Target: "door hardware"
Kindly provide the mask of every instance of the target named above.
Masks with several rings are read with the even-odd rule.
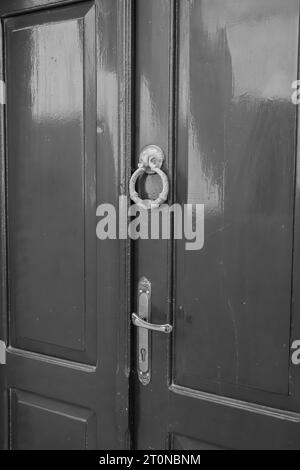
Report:
[[[161,148],[155,145],[149,145],[141,151],[138,168],[133,174],[130,180],[129,187],[129,191],[131,200],[140,207],[146,210],[151,209],[151,210],[159,208],[163,203],[167,201],[169,192],[169,183],[167,175],[161,170],[165,157]],[[156,200],[152,200],[148,199],[142,200],[139,196],[135,188],[138,178],[144,174],[156,174],[160,175],[163,185],[163,189]]]
[[[163,333],[168,334],[172,332],[173,328],[171,325],[167,324],[161,325],[149,323],[143,320],[137,315],[134,312],[132,315],[132,319],[133,323],[135,326],[149,330]]]
[[[139,168],[144,167],[147,174],[155,174],[155,168],[161,169],[165,159],[164,151],[158,146],[154,145],[147,145],[141,152],[139,158]]]
[[[146,361],[147,353],[146,349],[144,348],[142,348],[140,352],[141,356],[141,361],[144,362]]]
[[[6,365],[6,345],[4,341],[0,341],[0,365]]]
[[[149,385],[151,378],[151,338],[150,333],[151,331],[164,333],[167,334],[172,332],[173,328],[170,324],[160,325],[150,323],[151,317],[151,284],[147,279],[143,277],[138,284],[138,315],[134,313],[132,315],[132,321],[135,326],[138,327],[137,338],[137,351],[138,375],[140,382],[144,385]]]

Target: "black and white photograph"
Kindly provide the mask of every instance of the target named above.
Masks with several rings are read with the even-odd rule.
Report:
[[[93,450],[90,464],[134,468],[139,465],[202,465],[206,459],[204,451],[300,450],[300,0],[0,0],[0,451]]]

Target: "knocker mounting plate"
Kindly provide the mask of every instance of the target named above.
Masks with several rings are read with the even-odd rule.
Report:
[[[165,158],[163,150],[159,147],[155,145],[147,145],[141,152],[139,159],[139,168],[145,168],[145,172],[148,174],[155,174],[155,168],[161,169],[164,162]]]

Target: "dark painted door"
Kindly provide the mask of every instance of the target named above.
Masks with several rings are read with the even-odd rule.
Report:
[[[142,385],[135,374],[135,446],[146,449],[300,449],[300,368],[291,362],[292,344],[300,338],[299,308],[300,231],[299,176],[297,169],[297,108],[292,102],[292,84],[298,73],[299,0],[138,0],[136,16],[136,118],[137,122],[136,155],[146,144],[158,144],[167,156],[166,167],[172,188],[169,202],[205,204],[205,245],[200,251],[187,251],[184,240],[175,241],[142,240],[135,243],[135,288],[143,275],[152,283],[152,322],[160,324],[170,322],[175,327],[171,336],[152,332],[152,376],[149,385]],[[148,176],[144,190],[154,199],[159,185],[155,176]]]
[[[144,275],[152,282],[152,323],[173,323],[173,335],[152,334],[151,382],[142,386],[137,377],[137,360],[134,365],[132,446],[139,448],[208,449],[299,448],[300,408],[299,367],[291,362],[292,344],[300,339],[299,308],[300,231],[299,178],[297,160],[298,109],[292,102],[292,84],[298,73],[299,0],[111,0],[79,1],[65,0],[3,0],[0,5],[2,21],[3,55],[1,74],[7,88],[6,105],[1,105],[1,314],[0,337],[7,345],[7,365],[0,367],[0,446],[15,449],[125,448],[128,423],[126,329],[126,251],[119,240],[96,241],[96,205],[102,202],[117,205],[119,193],[126,193],[125,156],[130,150],[130,138],[135,137],[137,155],[146,144],[159,144],[167,155],[165,166],[171,185],[169,201],[205,205],[205,238],[202,250],[188,252],[184,241],[140,240],[133,245],[134,263],[133,288]],[[124,113],[129,69],[123,53],[127,55],[131,39],[123,31],[132,3],[135,7],[135,133],[131,133],[128,115]],[[155,176],[147,177],[144,193],[154,198],[161,185]]]
[[[41,9],[49,1],[21,1],[1,2],[0,10],[3,18],[3,60],[2,75],[7,87],[6,106],[2,107],[2,117],[6,124],[2,126],[2,310],[1,337],[7,344],[7,365],[1,367],[1,446],[13,449],[81,449],[121,448],[127,445],[126,394],[120,371],[125,369],[119,359],[119,321],[123,312],[121,250],[118,241],[98,242],[96,236],[96,204],[103,201],[117,204],[119,188],[119,127],[118,68],[121,55],[118,51],[120,2],[108,0],[79,2],[52,1],[52,8]]]

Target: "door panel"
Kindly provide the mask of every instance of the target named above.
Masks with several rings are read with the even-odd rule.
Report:
[[[225,450],[221,448],[211,445],[207,443],[198,441],[187,437],[174,434],[171,438],[171,449],[186,451],[191,450],[214,450],[212,451],[219,450]]]
[[[298,272],[295,243],[298,239],[298,202],[295,209],[297,150],[297,108],[292,102],[292,84],[298,73],[299,0],[280,1],[224,0],[163,1],[155,0],[150,8],[137,9],[137,28],[148,24],[148,45],[156,40],[158,31],[165,31],[165,37],[155,58],[148,54],[146,64],[137,49],[138,72],[137,85],[146,81],[148,90],[164,89],[164,100],[150,92],[151,100],[143,102],[142,113],[138,110],[144,94],[137,105],[138,135],[147,135],[147,143],[162,145],[168,155],[166,142],[177,143],[165,165],[176,196],[168,202],[201,204],[205,206],[205,237],[203,250],[186,251],[186,240],[177,241],[171,246],[162,241],[136,241],[137,269],[135,283],[144,275],[152,282],[152,308],[155,323],[165,323],[171,310],[174,329],[172,337],[152,333],[152,380],[147,387],[135,381],[138,398],[136,405],[136,443],[139,448],[201,449],[205,446],[222,449],[299,448],[300,405],[298,368],[291,363],[291,345],[300,335],[298,322],[294,313],[294,299],[299,287],[294,273]],[[147,194],[155,194],[155,180],[147,182]],[[169,26],[160,11],[167,9],[170,16]],[[157,141],[162,129],[166,129],[164,143]],[[164,244],[164,256],[158,257],[158,251]],[[160,118],[168,114],[168,125]],[[150,68],[160,72],[148,74]],[[137,154],[143,146],[138,143]]]
[[[11,426],[12,434],[12,450],[28,450],[62,448],[65,450],[84,450],[87,448],[95,448],[96,424],[95,417],[92,411],[82,408],[69,405],[64,403],[60,403],[46,398],[13,390],[11,396],[11,404],[12,422]]]
[[[293,450],[299,448],[299,431],[300,427],[299,412],[293,412],[272,408],[267,405],[252,404],[245,401],[229,399],[220,395],[195,392],[185,388],[181,390],[171,386],[169,415],[173,417],[167,429],[172,434],[180,433],[189,439],[193,439],[229,450]],[[197,450],[198,444],[194,449]]]
[[[198,252],[186,251],[184,242],[177,244],[175,326],[175,382],[191,388],[203,389],[202,380],[240,385],[287,395],[289,391],[289,347],[290,341],[295,155],[296,129],[296,109],[291,100],[291,85],[297,73],[298,35],[298,1],[289,1],[286,9],[277,1],[254,2],[204,1],[180,3],[178,129],[178,203],[205,203],[205,248]]]
[[[92,3],[68,8],[64,10],[21,16],[6,21],[7,47],[7,87],[8,197],[8,267],[10,282],[11,342],[12,346],[80,362],[95,363],[96,343],[96,263],[95,212],[96,190],[95,178],[96,160],[96,129],[94,117],[96,112],[95,33],[95,10]]]
[[[3,248],[2,255],[7,267],[2,274],[3,299],[2,318],[8,319],[8,332],[4,326],[1,336],[8,344],[6,366],[1,366],[1,435],[7,435],[1,446],[16,449],[105,449],[126,448],[128,438],[128,377],[123,335],[126,319],[126,298],[122,259],[126,258],[125,246],[117,240],[98,241],[96,235],[96,207],[103,202],[117,205],[120,188],[120,175],[126,172],[119,156],[120,148],[124,156],[120,117],[125,109],[118,92],[126,88],[123,77],[125,60],[123,42],[126,30],[118,27],[128,6],[121,0],[96,0],[62,6],[60,1],[55,2],[58,6],[31,12],[23,9],[43,6],[45,2],[14,2],[21,14],[4,19],[5,77],[7,85],[6,128],[5,177],[2,182],[2,193],[6,192],[6,202],[2,196],[2,211],[6,211],[6,223],[1,238],[7,242],[7,258]]]

